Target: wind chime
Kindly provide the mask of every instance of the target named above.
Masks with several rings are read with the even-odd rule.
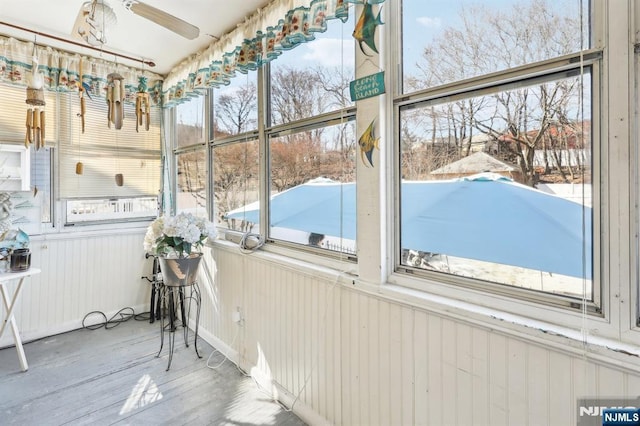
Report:
[[[138,79],[139,82],[138,87],[138,91],[136,94],[136,105],[135,109],[136,119],[136,131],[138,132],[139,126],[145,125],[145,130],[149,131],[150,121],[150,97],[147,91],[147,78],[141,75]]]
[[[78,88],[78,93],[80,101],[80,111],[79,116],[81,119],[81,130],[84,135],[85,129],[85,116],[86,112],[85,97],[85,93],[91,100],[90,90],[90,86],[83,81],[83,62],[81,57],[79,64],[79,75],[76,81]]]
[[[107,115],[108,113],[108,127],[111,128],[111,124],[113,123],[116,130],[120,130],[122,128],[122,124],[124,117],[124,107],[125,89],[123,81],[125,79],[119,74],[115,72],[107,75],[107,92],[106,96],[108,108]]]
[[[26,124],[25,147],[29,148],[30,144],[34,144],[36,151],[45,146],[45,111],[39,109],[45,105],[43,85],[44,86],[44,75],[38,71],[38,59],[36,53],[36,48],[34,43],[34,50],[32,58],[32,69],[31,74],[28,79],[26,92],[27,96],[26,103],[34,107],[27,110]]]
[[[124,178],[122,173],[120,171],[120,162],[118,146],[119,136],[116,132],[115,137],[116,155],[115,162],[116,168],[115,181],[117,186],[122,187],[124,182]]]
[[[124,117],[124,107],[125,89],[122,76],[116,72],[107,74],[107,82],[108,80],[106,97],[108,108],[107,114],[108,116],[108,127],[111,128],[111,124],[113,123],[116,130],[120,130],[122,128],[122,124]],[[117,186],[123,186],[123,173],[116,173],[115,178]],[[116,133],[116,169],[119,169],[118,160],[118,136]]]
[[[79,64],[79,74],[76,83],[78,87],[78,94],[80,102],[80,112],[78,115],[80,119],[81,127],[81,133],[84,134],[85,130],[85,118],[86,112],[85,95],[91,99],[90,90],[90,86],[83,81],[84,72],[83,74],[83,61],[81,57]],[[83,175],[83,164],[80,160],[76,164],[76,175]],[[80,136],[78,139],[78,145],[80,142]]]

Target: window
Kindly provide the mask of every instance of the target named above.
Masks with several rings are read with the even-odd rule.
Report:
[[[205,95],[190,99],[186,102],[179,104],[175,107],[176,121],[176,129],[177,133],[176,138],[176,148],[182,148],[194,145],[203,144],[207,141],[205,130]]]
[[[25,101],[26,93],[24,87],[20,87],[3,84],[0,84],[0,92],[5,104],[2,111],[3,120],[0,129],[0,140],[3,143],[13,143],[22,145],[25,140],[25,123],[27,111],[30,107]],[[57,100],[58,94],[44,90],[44,98],[46,105],[39,108],[45,112],[45,145],[51,145],[57,143],[58,131],[56,118],[57,114]]]
[[[58,138],[57,113],[58,109],[57,105],[58,93],[44,91],[45,105],[42,109],[45,115],[45,146],[37,150],[34,144],[30,145],[28,158],[30,163],[24,169],[29,171],[30,181],[26,190],[29,194],[29,205],[34,205],[36,210],[40,209],[41,217],[37,219],[37,214],[33,214],[34,209],[28,212],[28,223],[21,223],[22,227],[32,234],[40,233],[42,230],[41,223],[52,223],[52,169],[53,154]],[[3,124],[0,128],[0,144],[7,144],[24,150],[25,130],[25,119],[29,105],[25,104],[25,88],[12,86],[2,84],[0,88],[0,96],[6,101],[3,110]],[[4,185],[0,176],[0,190],[9,188]],[[7,158],[0,158],[0,163],[2,163]],[[14,187],[10,190],[20,190]],[[18,169],[22,168],[18,162]],[[21,196],[27,197],[26,193]]]
[[[398,270],[497,291],[524,287],[523,297],[558,296],[553,299],[565,305],[584,300],[597,310],[600,303],[598,287],[594,286],[594,214],[592,210],[593,144],[598,142],[592,130],[595,114],[592,83],[599,55],[580,55],[580,50],[589,47],[588,35],[580,31],[589,14],[579,8],[579,2],[516,1],[477,7],[470,2],[450,2],[435,8],[417,0],[403,0],[403,96],[397,98],[399,146],[398,158],[399,224]]]
[[[259,214],[251,213],[259,204],[259,147],[257,138],[249,140],[234,142],[225,144],[215,145],[213,149],[214,165],[214,193],[218,225],[223,228],[241,232],[259,233]]]
[[[31,182],[34,188],[34,192],[37,200],[41,207],[41,223],[49,223],[53,222],[52,182],[53,157],[53,148],[47,147],[36,150],[32,145],[30,159],[31,165],[30,169],[31,177]]]
[[[105,99],[86,98],[85,132],[83,134],[79,111],[80,105],[77,93],[60,93],[45,91],[45,146],[37,150],[31,145],[30,166],[32,191],[37,194],[35,200],[41,207],[41,223],[53,222],[52,170],[59,179],[59,194],[64,203],[62,220],[66,223],[90,223],[114,220],[127,220],[156,216],[160,177],[160,107],[152,107],[150,129],[136,132],[134,106],[127,103],[124,108],[125,120],[121,130],[107,127],[107,109]],[[0,139],[4,142],[23,145],[25,137],[24,123],[28,105],[24,104],[24,88],[4,85],[0,85],[0,92],[10,107],[2,111],[7,121],[0,131]]]
[[[355,225],[356,221],[355,198],[356,144],[353,103],[349,97],[349,82],[354,79],[354,40],[349,29],[354,25],[351,15],[347,23],[331,22],[326,32],[317,34],[315,40],[283,53],[270,67],[270,89],[269,106],[270,127],[268,131],[269,209],[269,223],[268,236],[273,239],[355,255]]]
[[[221,228],[244,233],[260,233],[274,242],[319,247],[327,251],[355,254],[355,168],[356,148],[353,104],[349,98],[349,82],[354,79],[353,55],[354,43],[348,23],[331,22],[326,32],[313,34],[315,39],[288,51],[282,51],[276,60],[258,71],[236,76],[228,86],[213,89],[213,142],[212,146],[213,192],[217,221]],[[316,207],[315,218],[303,212],[297,225],[278,220],[283,211],[282,202],[304,205],[309,195],[306,191],[309,185],[332,193],[331,215],[323,215],[326,204]],[[269,225],[266,230],[259,227],[264,219]],[[272,197],[261,198],[261,191],[267,191]],[[268,209],[260,209],[260,203],[267,201]]]
[[[270,220],[269,237],[276,239],[303,244],[316,245],[326,249],[352,254],[356,254],[355,235],[355,161],[356,155],[355,126],[353,121],[343,123],[338,119],[335,124],[323,123],[322,127],[273,134],[269,139],[271,197],[269,207]],[[319,244],[313,237],[320,239]]]
[[[259,215],[247,216],[248,211],[256,207],[259,202],[260,186],[260,171],[258,127],[258,78],[259,72],[251,71],[244,75],[239,75],[231,81],[228,86],[213,89],[214,106],[213,123],[213,192],[217,223],[220,228],[245,233],[259,233]]]
[[[176,192],[176,210],[179,212],[183,211],[192,213],[197,216],[208,217],[206,192],[207,186],[207,166],[205,145],[207,140],[205,121],[205,96],[199,96],[176,106],[175,110],[176,120],[176,165],[177,169]]]
[[[144,219],[156,217],[158,209],[158,202],[157,197],[140,197],[126,198],[90,198],[79,200],[67,200],[66,204],[66,223],[95,223],[103,221],[126,221],[134,219]]]
[[[176,155],[177,167],[177,175],[176,208],[178,212],[190,212],[197,216],[207,217],[206,183],[207,179],[206,158],[206,152],[203,148],[180,153]]]
[[[124,103],[124,118],[122,128],[118,130],[107,124],[107,105],[103,98],[86,99],[85,129],[83,133],[81,119],[77,114],[80,108],[76,93],[60,93],[61,126],[59,158],[60,196],[66,200],[66,223],[84,223],[113,220],[127,220],[154,217],[157,213],[157,198],[159,191],[161,163],[160,144],[160,107],[151,106],[150,130],[136,130],[134,104]]]
[[[507,0],[492,2],[481,2],[470,0],[439,2],[435,5],[421,0],[403,0],[402,7],[403,42],[402,46],[403,86],[405,93],[455,82],[487,74],[575,53],[590,48],[589,25],[584,25],[584,33],[581,33],[581,22],[587,22],[589,1],[582,2],[569,0]],[[582,3],[584,10],[579,9]]]
[[[354,67],[354,44],[349,31],[353,21],[351,19],[344,24],[337,22],[330,22],[326,32],[316,34],[316,39],[293,50],[283,52],[278,59],[271,63],[270,84],[270,113],[271,125],[275,126],[305,119],[345,108],[354,104],[349,97],[349,82],[355,78]]]
[[[355,78],[354,63],[354,41],[348,28],[353,28],[352,9],[349,18],[344,24],[334,21],[328,23],[326,33],[314,33],[315,39],[290,51],[284,51],[270,66],[270,125],[275,126],[305,119],[345,108],[354,104],[349,97],[349,82]]]
[[[213,120],[214,138],[216,141],[225,139],[258,130],[258,105],[257,72],[248,72],[247,74],[238,76],[232,80],[228,86],[214,89],[214,113]]]

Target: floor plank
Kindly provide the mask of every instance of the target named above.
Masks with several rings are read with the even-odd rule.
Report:
[[[160,357],[156,357],[160,344],[158,323],[130,320],[110,329],[87,330],[83,329],[39,340],[24,345],[30,370],[21,373],[15,347],[0,349],[0,422],[4,425],[244,425],[305,425],[300,419],[273,400],[228,360],[216,369],[207,368],[206,361],[214,349],[199,338],[198,345],[202,359],[197,358],[192,341],[187,349],[181,334],[176,334],[176,346],[170,371],[166,371],[168,356],[167,341]],[[216,353],[209,364],[217,366],[223,357]]]

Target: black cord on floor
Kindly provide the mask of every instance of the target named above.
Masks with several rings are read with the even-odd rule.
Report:
[[[134,309],[130,307],[125,307],[120,310],[109,319],[106,316],[102,311],[93,311],[86,314],[82,321],[83,328],[91,330],[96,330],[101,328],[110,329],[115,327],[121,323],[129,320],[133,318],[138,321],[148,321],[150,318],[150,312],[144,312],[136,315]],[[85,323],[88,318],[95,315],[102,317],[103,321],[97,322],[87,326]]]

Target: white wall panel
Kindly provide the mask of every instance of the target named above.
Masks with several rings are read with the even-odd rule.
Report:
[[[391,422],[388,424],[403,424],[403,411],[397,408],[402,406],[403,396],[402,392],[403,386],[403,377],[402,372],[403,368],[402,327],[402,306],[395,304],[388,304],[389,308],[389,338],[387,347],[389,348],[389,375],[385,377],[385,381],[388,380],[389,386],[389,406]]]
[[[507,371],[507,402],[508,410],[507,425],[519,424],[523,425],[527,424],[528,403],[527,386],[527,378],[526,374],[527,368],[527,344],[514,339],[508,339],[507,344],[507,361],[506,365]],[[543,407],[536,407],[537,412]]]
[[[526,372],[527,386],[526,392],[527,396],[528,414],[528,424],[550,424],[549,411],[549,396],[550,392],[549,375],[549,351],[540,347],[531,345],[527,345],[527,368]]]
[[[489,345],[488,332],[483,329],[472,327],[471,347],[470,349],[472,356],[472,383],[471,390],[473,397],[472,411],[473,411],[474,424],[489,424],[490,403],[489,396]]]
[[[489,368],[489,405],[491,406],[489,417],[490,424],[497,425],[508,425],[508,395],[507,372],[508,365],[507,346],[508,339],[504,336],[499,334],[489,334],[489,360],[488,364]]]
[[[21,336],[25,341],[82,327],[82,320],[90,311],[101,311],[108,315],[126,307],[135,308],[138,314],[142,309],[147,310],[150,288],[146,280],[140,279],[144,275],[149,275],[151,271],[150,260],[145,260],[142,245],[144,231],[139,230],[119,234],[93,235],[78,237],[68,235],[52,237],[47,239],[35,238],[30,245],[32,253],[32,266],[41,269],[42,273],[26,279],[14,314],[19,325]],[[13,345],[13,340],[8,332],[0,342],[0,346]],[[0,315],[4,316],[4,308],[0,306]]]
[[[455,332],[454,351],[452,354],[453,366],[455,373],[455,380],[452,385],[455,392],[455,405],[449,412],[459,412],[457,420],[458,424],[472,424],[475,417],[474,404],[477,395],[473,391],[473,380],[474,374],[472,361],[475,349],[472,345],[472,338],[473,328],[465,324],[457,323],[454,327]]]
[[[272,380],[270,390],[284,401],[294,402],[294,410],[311,422],[341,425],[497,425],[576,424],[576,399],[595,395],[611,397],[637,394],[640,387],[640,375],[617,368],[614,359],[607,365],[533,341],[524,334],[517,336],[445,316],[360,291],[356,286],[339,284],[325,271],[289,265],[260,254],[245,255],[221,247],[215,254],[218,265],[214,291],[218,295],[216,315],[204,314],[204,328],[228,345],[233,341],[235,324],[230,320],[232,308],[241,307],[246,320],[232,348],[239,353],[241,364]]]

